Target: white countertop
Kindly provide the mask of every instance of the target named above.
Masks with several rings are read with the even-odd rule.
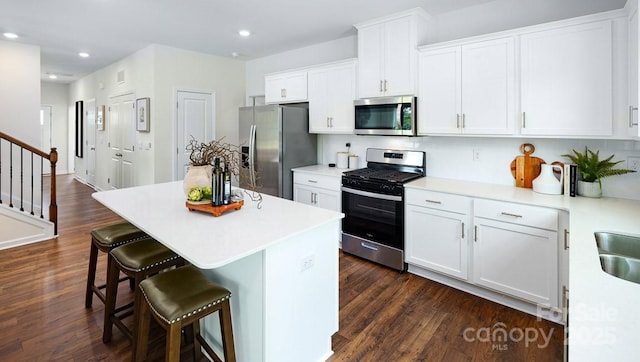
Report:
[[[309,166],[301,167],[292,169],[292,171],[309,173],[323,175],[334,176],[338,177],[342,176],[343,172],[349,171],[353,169],[343,169],[335,167],[330,167],[327,165],[313,165]]]
[[[640,201],[609,198],[594,199],[582,197],[569,197],[562,195],[547,195],[535,193],[530,189],[499,185],[427,177],[405,184],[405,187],[491,199],[566,210],[570,212],[569,315],[569,359],[577,361],[616,361],[637,360],[640,355],[640,285],[614,277],[602,271],[594,238],[594,231],[614,231],[618,233],[640,235]]]
[[[342,218],[344,214],[267,195],[262,195],[263,199],[261,208],[245,194],[244,205],[240,210],[229,211],[218,217],[214,217],[210,214],[194,211],[190,212],[185,205],[186,198],[182,188],[182,181],[172,182],[116,190],[97,192],[92,195],[95,199],[167,246],[196,266],[202,269],[213,269],[227,264],[262,250],[292,236]]]

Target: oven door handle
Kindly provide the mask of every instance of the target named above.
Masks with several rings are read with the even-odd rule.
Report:
[[[345,192],[362,196],[368,197],[393,201],[402,201],[402,196],[397,196],[391,195],[381,194],[354,189],[346,187],[341,187],[341,191]]]

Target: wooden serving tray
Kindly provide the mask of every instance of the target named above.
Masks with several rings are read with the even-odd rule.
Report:
[[[218,206],[213,206],[210,202],[204,203],[192,203],[187,200],[185,204],[189,211],[199,211],[209,213],[216,217],[217,217],[230,210],[239,210],[243,205],[245,201],[241,200],[240,201],[231,203],[226,205]]]

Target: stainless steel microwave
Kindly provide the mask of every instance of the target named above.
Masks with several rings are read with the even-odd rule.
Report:
[[[416,136],[416,97],[412,96],[400,96],[398,97],[388,97],[361,99],[354,101],[355,111],[355,134],[362,135],[383,135]]]

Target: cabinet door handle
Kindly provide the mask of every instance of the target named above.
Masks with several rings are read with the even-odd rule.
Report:
[[[462,128],[464,129],[466,126],[466,114],[463,113],[462,116]]]
[[[386,92],[388,90],[387,87],[387,80],[384,80],[384,91]]]
[[[568,250],[569,248],[569,231],[566,229],[564,229],[564,250]]]
[[[638,110],[638,107],[630,106],[629,107],[629,128],[633,127],[638,125],[638,122],[633,123],[633,112]]]
[[[333,118],[331,117],[329,117],[329,120],[330,128],[333,128]]]
[[[508,216],[518,218],[522,218],[523,216],[521,215],[504,212],[501,212],[501,215],[506,216]]]
[[[379,88],[380,92],[381,92],[385,91],[383,89],[383,80],[380,80],[380,84]]]
[[[522,112],[522,127],[523,129],[526,128],[526,112]]]
[[[331,127],[329,125],[329,117],[326,118],[326,122],[327,128]]]
[[[311,183],[318,183],[318,181],[316,180],[308,179],[308,182]]]
[[[465,237],[465,224],[466,223],[462,222],[462,226],[461,237],[463,240]]]
[[[460,126],[460,114],[456,114],[456,128],[458,128],[459,130]]]
[[[477,225],[474,225],[474,242],[477,242],[478,233],[478,229]]]
[[[435,204],[442,204],[442,202],[441,201],[433,200],[425,199],[425,202]]]
[[[566,314],[568,306],[568,298],[567,296],[569,292],[569,290],[564,284],[562,287],[562,309],[563,315],[567,316],[566,315]]]

